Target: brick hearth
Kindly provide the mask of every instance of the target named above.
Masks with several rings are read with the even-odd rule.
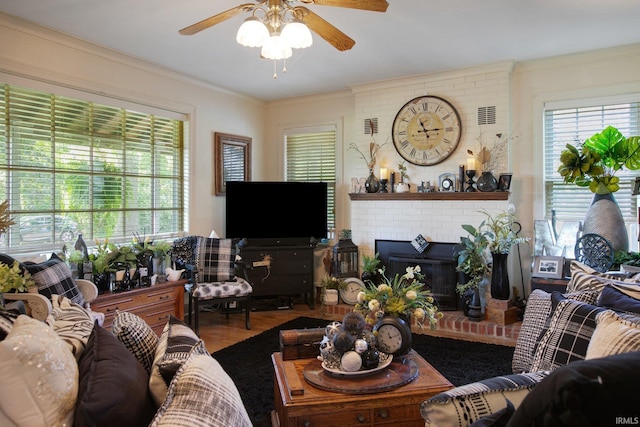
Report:
[[[421,329],[414,324],[411,326],[414,333],[445,337],[463,340],[504,345],[514,347],[521,327],[521,322],[517,322],[507,325],[501,325],[485,320],[479,322],[471,321],[460,311],[443,311],[444,317],[440,319],[436,330],[432,330],[427,327]],[[324,314],[336,320],[341,320],[346,313],[353,310],[353,306],[343,304],[323,306]]]

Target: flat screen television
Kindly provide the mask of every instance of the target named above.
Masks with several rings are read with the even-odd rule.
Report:
[[[299,245],[313,245],[318,241],[327,237],[327,184],[319,182],[229,181],[226,185],[226,220],[225,237],[230,238],[247,238],[247,244],[252,246]]]

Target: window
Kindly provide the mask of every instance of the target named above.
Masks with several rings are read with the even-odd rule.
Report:
[[[169,238],[184,228],[184,195],[186,180],[184,173],[184,122],[180,120],[12,86],[0,85],[0,200],[9,200],[9,209],[15,224],[3,238],[2,245],[13,252],[59,251],[64,243],[71,247],[80,232],[87,242],[108,238],[112,241],[130,241],[135,233],[144,236]]]
[[[587,139],[610,125],[615,127],[626,137],[640,134],[640,94],[617,99],[595,100],[580,103],[550,103],[545,105],[544,120],[544,174],[545,196],[545,216],[551,218],[553,209],[558,220],[574,220],[582,221],[594,195],[587,188],[581,188],[572,184],[565,184],[557,171],[560,164],[560,152],[564,150],[567,143],[578,146]],[[614,193],[626,222],[631,224],[636,222],[637,202],[636,197],[631,195],[635,177],[640,173],[624,168],[616,174],[620,179],[620,190]]]
[[[318,130],[314,130],[292,132],[285,135],[286,171],[286,181],[312,182],[326,182],[328,189],[327,207],[328,211],[328,230],[335,229],[336,170],[336,126],[329,127]]]

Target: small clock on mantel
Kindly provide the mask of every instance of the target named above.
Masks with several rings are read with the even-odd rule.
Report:
[[[456,149],[461,138],[462,126],[459,114],[452,104],[446,100],[437,96],[425,95],[413,99],[405,104],[398,112],[393,122],[392,137],[395,148],[402,158],[413,164],[421,166],[428,166],[437,164],[448,158]]]

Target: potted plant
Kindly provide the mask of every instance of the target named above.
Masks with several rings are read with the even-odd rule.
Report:
[[[615,250],[628,250],[628,237],[623,216],[612,194],[620,189],[619,183],[620,179],[615,174],[625,167],[630,170],[640,170],[640,136],[633,136],[625,138],[616,127],[610,126],[588,138],[579,148],[570,144],[566,144],[566,150],[561,151],[559,171],[565,183],[573,183],[580,187],[588,187],[594,196],[591,206],[585,216],[583,234],[593,233],[602,235],[610,242]]]
[[[471,225],[462,225],[462,228],[470,234],[461,238],[461,248],[456,254],[458,263],[456,269],[458,271],[464,273],[465,281],[456,285],[456,291],[461,297],[463,305],[463,312],[472,320],[478,321],[482,319],[482,306],[480,300],[479,286],[486,276],[488,270],[487,266],[486,253],[489,243],[487,239],[486,233]]]
[[[378,283],[378,268],[380,263],[379,254],[377,251],[374,256],[369,256],[363,253],[362,257],[363,271],[361,275],[361,280],[365,283],[369,281],[377,285]]]
[[[342,280],[337,277],[326,275],[321,282],[322,305],[337,305],[339,300],[339,290],[346,288],[346,283]]]

